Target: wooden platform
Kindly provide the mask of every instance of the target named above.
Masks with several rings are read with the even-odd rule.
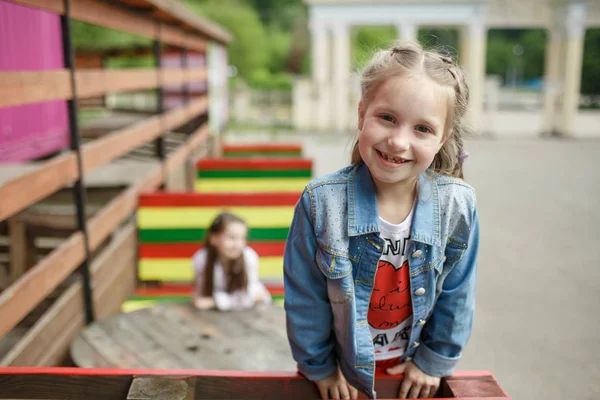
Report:
[[[84,330],[71,346],[71,357],[77,366],[89,368],[135,368],[259,371],[296,371],[296,365],[292,357],[286,334],[284,309],[276,306],[264,307],[242,312],[197,311],[188,303],[165,303],[154,307],[121,314],[93,324]]]

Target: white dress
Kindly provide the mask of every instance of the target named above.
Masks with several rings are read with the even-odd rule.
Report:
[[[216,308],[223,311],[228,310],[238,310],[251,308],[257,303],[255,299],[259,297],[264,300],[258,302],[262,304],[267,304],[271,303],[271,298],[266,288],[259,280],[259,256],[251,247],[245,247],[243,254],[248,280],[248,285],[246,290],[237,290],[232,293],[227,292],[225,275],[222,267],[219,261],[215,262],[213,277],[213,297],[215,301]],[[204,272],[206,264],[207,250],[203,248],[195,253],[192,258],[195,277],[195,288],[197,296],[205,296],[202,292],[204,283]]]

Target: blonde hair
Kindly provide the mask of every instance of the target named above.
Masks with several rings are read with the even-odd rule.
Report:
[[[443,88],[447,88],[449,107],[448,119],[444,136],[445,141],[441,148],[434,158],[430,167],[435,172],[442,174],[463,178],[462,163],[458,156],[463,150],[463,136],[466,131],[464,120],[469,100],[469,91],[463,70],[449,57],[435,51],[425,50],[420,44],[413,42],[404,42],[393,45],[390,49],[378,51],[361,72],[361,100],[364,108],[372,99],[379,85],[386,80],[392,77],[418,73],[424,74]],[[351,162],[356,166],[363,161],[359,153],[358,138],[354,145]]]

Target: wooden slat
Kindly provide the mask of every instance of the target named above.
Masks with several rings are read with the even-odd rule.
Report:
[[[206,111],[208,107],[208,101],[207,96],[194,101],[187,105],[168,112],[159,116],[151,117],[128,127],[118,130],[86,144],[82,148],[83,156],[83,165],[84,173],[87,173],[100,166],[156,138],[166,130],[174,128],[188,121],[198,115]]]
[[[2,94],[0,97],[0,107],[4,107],[52,100],[67,99],[71,97],[72,93],[69,77],[69,70],[64,70],[44,71],[5,71],[0,72],[0,91]]]
[[[47,351],[52,342],[64,334],[67,326],[76,325],[81,329],[83,326],[83,308],[81,284],[76,282],[64,292],[34,325],[5,356],[0,362],[1,366],[39,366],[38,361]],[[80,324],[74,323],[81,320]],[[80,314],[79,318],[76,316]]]
[[[190,155],[194,153],[199,146],[205,141],[209,134],[209,130],[208,123],[205,123],[191,134],[187,141],[168,157],[165,163],[165,173],[167,174],[180,166]]]
[[[55,302],[0,362],[2,366],[35,366],[52,365],[54,363],[42,361],[60,359],[67,352],[70,342],[79,334],[84,324],[82,295],[82,284],[78,282],[71,285]],[[128,296],[127,287],[133,288],[136,246],[136,231],[134,223],[116,234],[114,239],[97,257],[91,265],[92,278],[96,311],[99,318],[112,314]],[[54,346],[54,352],[50,351],[52,345],[64,336],[69,336],[69,340],[65,342],[63,346]],[[127,282],[127,275],[121,272],[128,269],[131,277]],[[115,306],[110,303],[114,299],[120,302]],[[69,329],[74,329],[73,334],[67,335]],[[129,284],[122,287],[116,282]]]
[[[0,321],[0,337],[8,332],[45,298],[72,272],[80,265],[85,256],[83,235],[78,231],[64,243],[39,262],[16,282],[0,294],[0,310],[2,310],[2,317]]]
[[[287,372],[259,373],[236,371],[206,371],[174,370],[170,371],[147,369],[98,369],[52,368],[35,369],[26,368],[10,368],[5,371],[0,370],[0,384],[3,389],[0,398],[25,398],[55,398],[94,399],[99,398],[89,389],[94,386],[106,396],[110,388],[114,389],[115,377],[128,378],[148,377],[172,379],[195,379],[195,399],[234,399],[243,398],[249,400],[257,399],[282,398],[293,400],[315,399],[319,398],[316,385],[295,373]],[[376,376],[377,395],[381,400],[396,398],[402,376]],[[479,376],[495,379],[486,371],[466,371],[457,373],[451,378],[467,382],[475,379]],[[476,397],[458,397],[473,400],[509,400],[507,395],[491,396],[484,395]],[[105,398],[121,398],[110,392],[114,396]],[[359,394],[360,399],[366,398],[363,394]],[[84,383],[89,386],[80,386],[79,383]],[[445,400],[451,399],[446,397],[438,397]],[[64,397],[56,397],[60,393]]]
[[[4,374],[0,373],[0,399],[31,399],[62,400],[66,399],[77,400],[100,400],[113,399],[118,400],[126,398],[133,377],[129,375],[113,376],[67,376],[59,377],[52,375],[24,375]]]
[[[77,96],[82,99],[111,93],[155,88],[161,85],[206,81],[207,73],[205,68],[184,69],[180,68],[158,69],[147,69],[125,69],[119,70],[87,69],[76,72]],[[55,71],[6,71],[0,72],[0,107],[14,106],[44,101],[69,99],[73,96],[68,70],[57,70]]]
[[[158,32],[155,21],[141,13],[137,13],[116,7],[104,2],[92,0],[74,0],[71,6],[71,17],[74,19],[143,36],[152,38],[159,39]],[[191,49],[202,51],[205,49],[205,40],[200,33],[187,33],[183,30],[175,27],[170,27],[167,35],[162,35],[162,41],[177,46],[185,46]],[[57,13],[64,14],[64,9],[63,0],[10,0],[16,3]]]
[[[0,221],[5,219],[55,192],[74,181],[77,176],[77,168],[76,159],[74,153],[70,152],[39,164],[39,167],[35,170],[13,179],[0,186]]]

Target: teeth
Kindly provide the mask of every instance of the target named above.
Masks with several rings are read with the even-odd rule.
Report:
[[[384,159],[390,162],[397,163],[402,163],[405,162],[401,160],[394,157],[390,157],[387,155],[381,152],[380,153]]]

